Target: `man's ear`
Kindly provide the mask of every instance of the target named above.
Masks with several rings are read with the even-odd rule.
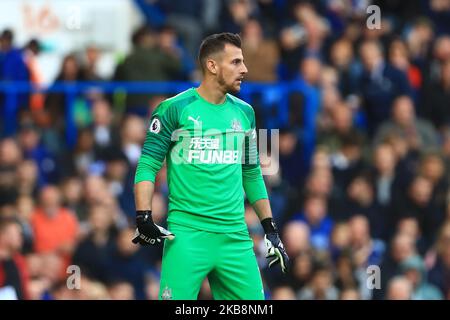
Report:
[[[215,60],[211,59],[207,59],[206,64],[206,68],[207,66],[208,71],[215,75],[217,74],[217,64]]]

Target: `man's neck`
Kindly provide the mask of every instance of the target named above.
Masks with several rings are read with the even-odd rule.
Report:
[[[225,100],[225,95],[226,93],[220,88],[218,84],[211,82],[203,81],[197,89],[196,89],[199,95],[204,99],[209,102],[213,104],[222,104]]]

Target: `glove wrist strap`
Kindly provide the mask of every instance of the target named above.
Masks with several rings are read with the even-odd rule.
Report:
[[[261,221],[261,224],[266,234],[271,233],[278,233],[277,228],[273,219],[274,218],[266,218]]]
[[[143,219],[144,221],[151,220],[152,215],[152,211],[150,210],[137,210],[136,213],[136,217],[139,217]]]

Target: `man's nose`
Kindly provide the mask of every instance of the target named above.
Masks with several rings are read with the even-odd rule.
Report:
[[[243,69],[241,71],[242,74],[245,74],[249,71],[248,70],[245,64],[243,64]]]

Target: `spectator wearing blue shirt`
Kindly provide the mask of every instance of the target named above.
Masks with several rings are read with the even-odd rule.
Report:
[[[310,194],[305,197],[303,212],[294,215],[293,219],[304,222],[310,227],[310,239],[312,247],[317,250],[328,250],[329,248],[330,237],[333,225],[332,220],[327,215],[327,203],[326,198],[320,195]]]
[[[360,48],[360,54],[364,69],[359,80],[360,88],[360,93],[362,97],[365,114],[368,120],[368,126],[369,134],[373,134],[376,129],[381,122],[389,118],[392,103],[396,97],[403,95],[411,95],[412,92],[407,78],[405,74],[385,61],[383,57],[382,48],[378,42],[374,41],[364,41]]]

